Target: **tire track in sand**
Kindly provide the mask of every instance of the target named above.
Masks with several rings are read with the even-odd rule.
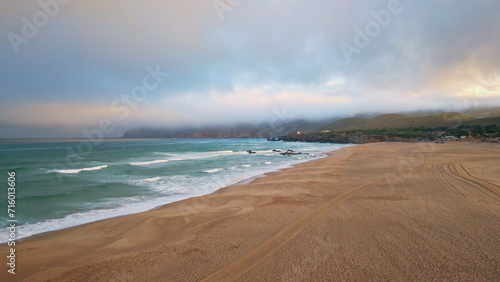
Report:
[[[453,163],[454,172],[459,176],[463,178],[467,179],[479,185],[487,190],[498,197],[496,199],[500,196],[500,186],[494,184],[472,175],[465,169],[461,163]]]
[[[245,255],[230,263],[201,281],[234,281],[240,278],[270,257],[283,247],[309,226],[344,201],[361,191],[371,186],[385,182],[388,178],[384,177],[354,188],[347,191],[333,198],[326,203],[305,215],[292,223],[255,248]]]
[[[450,165],[454,174],[459,177],[470,181],[485,189],[487,191],[492,193],[493,195],[485,192],[478,189],[478,191],[485,195],[489,196],[498,201],[499,197],[500,187],[492,183],[479,178],[472,175],[465,169],[461,163],[454,163]],[[491,235],[498,241],[500,242],[500,238],[496,236],[496,234],[478,222],[476,223],[479,225]],[[472,204],[472,201],[464,195],[465,199],[466,197]]]
[[[298,235],[305,229],[341,203],[359,192],[371,186],[385,182],[391,178],[383,177],[349,190],[335,197],[316,209],[295,221],[255,248],[245,255],[230,263],[201,281],[236,281],[273,255]],[[445,180],[445,170],[446,164],[451,174],[475,183],[496,195],[500,192],[500,187],[496,185],[469,174],[462,165],[461,163],[432,163],[413,170],[430,169],[436,166],[441,175]],[[447,195],[449,193],[444,189]],[[448,184],[453,187],[451,183]]]
[[[436,166],[440,175],[440,181],[447,183],[443,187],[437,180],[436,176],[434,176],[434,181],[449,197],[453,197],[453,195],[460,195],[457,199],[462,199],[466,201],[470,204],[466,209],[464,214],[472,220],[476,220],[472,213],[477,212],[477,208],[481,205],[474,199],[473,194],[480,195],[483,197],[490,197],[499,202],[500,197],[497,191],[500,191],[500,187],[489,182],[483,180],[468,173],[460,162],[447,162],[436,164]],[[491,235],[495,239],[500,242],[500,238],[481,222],[476,221],[476,224]],[[451,182],[448,177],[461,181],[463,183],[467,184],[467,186],[457,185]],[[491,220],[495,221],[496,217],[492,217]],[[465,189],[469,187],[476,188],[474,189]]]

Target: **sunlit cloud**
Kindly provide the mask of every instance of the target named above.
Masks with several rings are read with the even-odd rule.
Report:
[[[0,67],[0,138],[2,128],[45,127],[72,128],[94,126],[104,117],[112,118],[122,131],[135,126],[173,126],[268,122],[276,108],[286,107],[298,118],[324,119],[365,113],[452,109],[464,99],[476,101],[470,105],[500,106],[498,79],[500,71],[500,26],[498,20],[499,1],[411,1],[401,0],[402,11],[392,15],[390,23],[369,39],[369,44],[347,61],[339,46],[343,42],[354,42],[357,27],[364,28],[373,18],[373,13],[386,9],[388,0],[245,1],[226,14],[222,20],[210,1],[133,1],[105,0],[100,2],[84,1],[71,1],[60,8],[59,12],[26,43],[19,45],[19,54],[15,53],[9,39],[0,41],[1,62]],[[171,75],[123,120],[110,107],[111,103],[141,83],[145,67],[158,65]],[[23,16],[29,19],[42,8],[36,2],[8,1],[0,12],[0,34],[23,34]]]

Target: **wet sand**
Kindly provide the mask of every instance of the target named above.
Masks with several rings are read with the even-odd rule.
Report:
[[[445,144],[423,143],[379,143],[354,146],[330,153],[328,157],[305,163],[256,179],[248,184],[221,189],[213,194],[173,203],[151,211],[105,220],[47,234],[18,242],[16,252],[16,275],[7,274],[5,255],[0,281],[194,281],[199,280],[222,281],[386,280],[500,280],[500,146],[496,144],[449,142]],[[7,254],[7,245],[0,248],[2,254]]]

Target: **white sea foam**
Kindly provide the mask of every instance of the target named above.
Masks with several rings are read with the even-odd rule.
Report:
[[[246,152],[223,151],[213,151],[211,152],[188,152],[180,154],[170,153],[165,153],[159,152],[159,154],[165,155],[169,157],[174,157],[169,160],[175,161],[190,160],[198,159],[211,158],[221,156],[231,155],[242,154],[246,154]]]
[[[120,205],[119,207],[113,208],[93,210],[89,211],[70,214],[63,218],[47,220],[31,224],[25,224],[17,227],[17,239],[20,239],[46,232],[62,229],[100,220],[124,215],[146,211],[158,206],[181,200],[187,197],[184,195],[179,195],[152,199],[145,201],[136,197],[125,198],[119,199],[122,203],[115,203]],[[8,241],[8,233],[3,231],[0,235],[0,243],[4,243]]]
[[[167,153],[159,153],[165,155],[171,157],[170,159],[164,159],[148,161],[140,162],[132,162],[128,164],[133,165],[138,166],[169,162],[170,161],[174,161],[193,160],[198,159],[211,158],[220,156],[237,154],[241,154],[244,152],[222,151],[215,151],[211,152],[207,152],[199,153],[194,152],[181,154]]]
[[[138,166],[154,164],[161,163],[169,162],[171,160],[155,160],[151,161],[141,162],[136,162],[128,163],[131,165]]]
[[[224,170],[223,168],[214,168],[216,169],[204,170],[203,172],[209,173],[213,173],[218,172]]]
[[[183,187],[186,186],[199,186],[204,184],[202,183],[198,183],[188,175],[176,175],[172,176],[160,176],[151,178],[132,180],[125,183],[136,186],[149,188],[166,194],[185,194],[190,192]]]
[[[93,167],[78,169],[70,169],[52,170],[47,171],[50,173],[57,172],[55,173],[70,174],[74,174],[78,173],[82,171],[90,171],[99,170],[107,167],[107,165],[100,165],[102,166],[97,166]]]
[[[155,177],[151,178],[144,179],[142,180],[149,183],[153,182],[156,182],[160,180],[162,178],[160,177]]]
[[[283,157],[278,154],[273,154],[268,150],[249,155],[243,151],[192,152],[175,154],[162,153],[163,157],[156,156],[157,160],[140,159],[134,165],[144,165],[156,163],[180,160],[200,159],[216,157],[224,155],[241,155],[228,162],[227,167],[221,164],[217,165],[227,169],[218,168],[204,170],[205,174],[196,176],[182,175],[167,176],[163,175],[153,175],[147,176],[142,179],[131,180],[126,183],[142,188],[138,194],[128,198],[104,199],[98,204],[90,204],[88,208],[94,208],[93,210],[69,214],[62,218],[45,220],[37,223],[21,225],[18,229],[18,238],[23,238],[42,233],[78,225],[107,218],[145,211],[161,205],[213,192],[225,186],[240,183],[249,182],[259,175],[284,168],[307,160],[310,158],[300,159],[307,156]],[[77,173],[81,171],[102,169],[108,166],[103,165],[95,167],[73,170],[66,170],[60,173]],[[6,242],[8,238],[6,232],[0,232],[0,242]],[[290,147],[298,151],[310,151],[305,148]],[[143,193],[145,189],[151,190],[154,194]],[[334,150],[336,146],[325,150]],[[271,156],[267,156],[263,152],[267,152]],[[318,153],[318,157],[324,156]],[[263,163],[267,165],[258,165]],[[203,170],[198,168],[197,171]]]

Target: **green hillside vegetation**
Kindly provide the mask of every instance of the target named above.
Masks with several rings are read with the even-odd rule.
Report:
[[[291,133],[285,136],[280,137],[279,139],[285,141],[316,142],[333,143],[365,143],[389,141],[390,142],[411,142],[434,141],[443,139],[470,140],[482,141],[498,143],[500,140],[500,126],[493,124],[484,126],[478,125],[462,125],[455,127],[430,127],[384,128],[341,130],[326,132],[296,133]]]
[[[464,125],[478,125],[482,126],[495,125],[500,125],[500,117],[494,117],[490,118],[483,118],[466,121],[463,122]]]
[[[426,127],[445,127],[452,126],[456,124],[471,119],[468,115],[452,112],[449,112],[430,116],[420,116],[418,117],[406,116],[399,114],[386,114],[371,118],[347,118],[332,123],[325,126],[324,130],[346,130],[361,129],[384,128],[396,128],[419,127],[423,126]]]

